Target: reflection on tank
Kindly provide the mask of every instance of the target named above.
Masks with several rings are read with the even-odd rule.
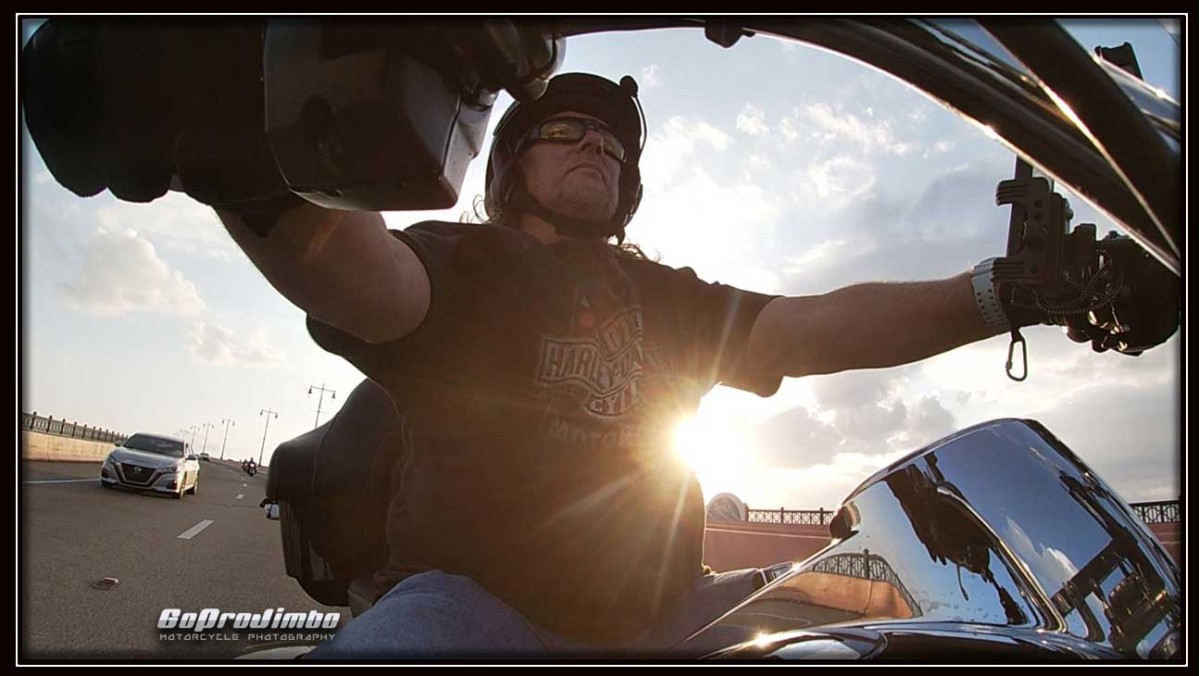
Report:
[[[803,563],[775,571],[772,583],[705,631],[727,633],[736,627],[748,639],[770,642],[769,633],[808,630],[839,624],[839,632],[851,627],[886,626],[892,631],[908,622],[949,626],[1006,627],[1012,631],[1054,633],[1141,658],[1169,658],[1178,651],[1181,619],[1178,569],[1128,506],[1048,431],[1032,420],[998,420],[964,430],[900,460],[870,478],[848,497],[829,526],[835,542]]]
[[[860,553],[833,554],[821,558],[798,574],[792,575],[767,598],[760,599],[749,611],[760,615],[763,620],[755,627],[761,631],[783,630],[829,623],[831,617],[836,621],[885,618],[908,619],[921,616],[921,609],[885,559],[867,550]],[[792,622],[778,629],[776,620],[787,617]]]

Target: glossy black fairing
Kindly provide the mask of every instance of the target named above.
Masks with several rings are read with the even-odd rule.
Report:
[[[830,525],[834,543],[802,563],[776,570],[774,582],[690,641],[703,646],[705,632],[719,633],[727,643],[738,631],[746,643],[723,654],[791,657],[839,650],[819,643],[785,649],[823,636],[851,647],[862,657],[897,657],[921,635],[959,637],[948,643],[967,651],[1041,649],[1080,656],[1170,659],[1178,649],[1181,627],[1180,573],[1156,539],[1113,490],[1038,422],[1006,418],[969,428],[902,459],[871,477],[848,497]],[[867,632],[877,640],[837,638],[853,627]]]

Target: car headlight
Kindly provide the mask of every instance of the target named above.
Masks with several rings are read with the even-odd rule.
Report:
[[[108,456],[110,457],[106,457],[104,464],[115,468],[119,468],[122,464],[113,458],[114,457]]]

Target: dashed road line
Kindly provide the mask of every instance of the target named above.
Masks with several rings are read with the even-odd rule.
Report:
[[[191,528],[177,536],[177,539],[181,539],[190,540],[214,522],[211,520],[203,520]]]

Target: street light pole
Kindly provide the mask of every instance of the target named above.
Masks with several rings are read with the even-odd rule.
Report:
[[[206,447],[208,432],[213,426],[211,423],[206,422],[201,426],[205,428],[205,433],[203,442],[202,447],[202,453],[206,452]]]
[[[191,448],[194,449],[194,443],[196,432],[199,426],[193,425],[188,428],[192,431]]]
[[[231,419],[222,419],[221,423],[222,422],[225,426],[225,430],[223,439],[221,452],[220,459],[223,460],[225,450],[229,427],[231,425],[235,425],[235,422]]]
[[[276,418],[278,417],[278,413],[269,409],[262,409],[260,412],[260,416],[267,414],[265,427],[264,428],[264,433],[260,450],[260,457],[258,463],[261,467],[263,459],[263,454],[265,450],[265,441],[269,427],[269,425],[272,415]]]
[[[332,389],[326,389],[323,382],[321,386],[309,386],[308,395],[311,395],[314,389],[316,389],[320,392],[314,427],[319,426],[319,421],[321,406],[324,394],[328,391],[331,395],[331,399],[336,399],[336,391]]]

